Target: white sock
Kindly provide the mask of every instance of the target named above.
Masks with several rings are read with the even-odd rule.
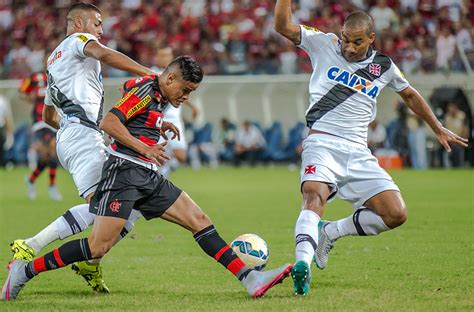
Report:
[[[353,236],[370,236],[377,235],[390,229],[384,222],[380,216],[370,209],[364,208],[356,211],[355,213],[348,217],[328,224],[325,228],[327,235],[328,233],[329,238],[335,240],[341,237],[350,235]]]
[[[89,227],[93,223],[95,216],[89,212],[89,204],[82,204],[73,207],[67,211],[60,217],[54,221],[36,235],[25,240],[25,243],[34,249],[37,253],[49,244],[59,239],[63,239],[75,234],[83,231]]]
[[[303,261],[310,265],[316,248],[318,243],[318,224],[321,218],[316,213],[310,210],[302,210],[296,223],[295,230],[296,252],[296,262]]]

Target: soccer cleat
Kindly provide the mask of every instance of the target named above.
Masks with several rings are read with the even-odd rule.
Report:
[[[56,185],[50,185],[49,188],[49,194],[50,198],[54,200],[55,201],[62,201],[63,198]]]
[[[16,240],[10,243],[10,249],[13,254],[13,259],[16,260],[22,260],[28,262],[32,261],[36,255],[36,253],[34,249],[29,246],[25,243],[25,240],[19,239]]]
[[[30,182],[28,177],[25,177],[25,182],[27,186],[27,195],[30,200],[35,200],[36,198],[36,189],[34,184]]]
[[[243,278],[242,282],[246,288],[249,295],[253,297],[261,297],[272,287],[277,284],[282,282],[285,278],[289,276],[292,266],[291,264],[286,264],[276,269],[265,271],[259,271],[253,270],[249,272],[247,276]]]
[[[310,269],[307,263],[303,261],[297,261],[293,267],[291,273],[294,283],[294,291],[295,295],[305,295],[308,293],[311,280],[311,274]]]
[[[22,260],[13,260],[9,267],[9,272],[6,280],[2,289],[1,300],[12,300],[16,299],[19,293],[25,285],[30,279],[27,276],[25,272],[25,267],[28,263]]]
[[[110,292],[103,279],[102,272],[102,268],[99,263],[95,264],[96,263],[90,263],[86,261],[80,261],[82,262],[77,262],[72,265],[71,269],[84,278],[88,284],[94,291],[104,293],[108,293]]]
[[[334,246],[335,240],[330,239],[326,233],[325,228],[329,223],[329,221],[323,221],[321,220],[318,225],[319,231],[319,242],[316,250],[313,259],[317,267],[322,270],[326,267],[328,261],[329,253]]]

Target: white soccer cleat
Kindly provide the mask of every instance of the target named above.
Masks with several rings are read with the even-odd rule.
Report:
[[[242,282],[246,288],[250,296],[255,297],[260,297],[264,295],[270,288],[277,284],[282,282],[285,278],[289,276],[292,268],[292,264],[286,264],[276,269],[267,271],[259,271],[253,270],[249,272],[247,276],[243,278]]]
[[[49,194],[50,198],[56,201],[62,201],[63,198],[56,185],[50,185],[49,188]]]
[[[318,225],[319,229],[319,240],[318,245],[313,258],[315,264],[319,269],[323,270],[327,265],[329,254],[333,247],[336,241],[329,238],[324,228],[331,222],[327,221],[320,221]]]
[[[6,280],[2,290],[1,300],[14,300],[25,285],[30,279],[27,276],[25,272],[25,268],[28,263],[22,260],[13,260],[9,267],[9,272]]]

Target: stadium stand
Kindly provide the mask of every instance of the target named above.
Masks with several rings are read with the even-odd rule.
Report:
[[[148,66],[154,65],[154,52],[158,46],[168,45],[174,48],[176,55],[189,54],[198,60],[207,74],[278,74],[307,73],[312,70],[308,58],[300,57],[303,52],[283,41],[272,29],[273,0],[245,0],[241,1],[223,0],[183,0],[169,1],[161,0],[111,1],[103,0],[93,2],[103,9],[104,30],[103,43],[126,54]],[[294,16],[299,23],[318,28],[322,31],[339,33],[343,19],[350,11],[365,10],[373,15],[379,37],[374,47],[388,55],[408,73],[454,70],[466,71],[464,59],[474,64],[474,52],[472,43],[474,12],[474,3],[467,0],[338,0],[325,0],[307,1],[294,1]],[[50,0],[24,1],[5,0],[0,3],[0,37],[1,78],[22,78],[32,71],[41,70],[41,61],[46,51],[54,47],[64,36],[62,24],[67,7],[74,1],[70,0],[54,1]],[[124,75],[118,70],[104,69],[104,76],[119,77]]]

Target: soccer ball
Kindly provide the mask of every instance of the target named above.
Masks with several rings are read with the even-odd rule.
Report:
[[[244,234],[239,236],[231,243],[231,247],[237,255],[249,268],[257,270],[262,270],[266,265],[268,261],[269,255],[269,250],[266,243],[262,238],[255,234]]]

